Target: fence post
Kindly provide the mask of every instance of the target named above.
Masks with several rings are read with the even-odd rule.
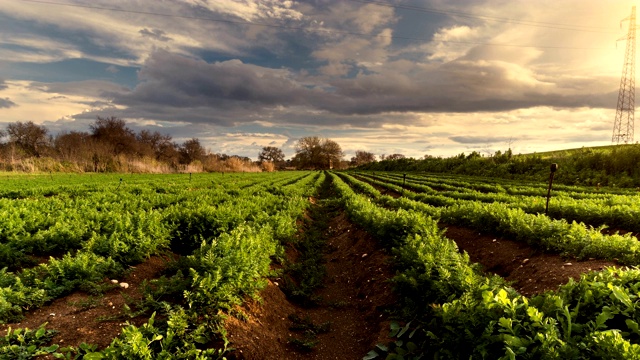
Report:
[[[549,185],[548,189],[546,205],[545,214],[546,215],[548,214],[549,202],[551,196],[551,192],[554,175],[558,168],[558,164],[553,162],[550,166],[550,172]]]
[[[402,196],[404,196],[405,187],[406,179],[406,175],[408,174],[404,173],[403,174],[403,181],[402,192]]]

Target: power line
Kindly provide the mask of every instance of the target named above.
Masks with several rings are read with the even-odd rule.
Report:
[[[394,5],[384,1],[368,0],[349,0],[349,1],[367,4],[371,4],[398,9],[409,10],[428,13],[432,13],[476,19],[496,21],[501,22],[519,24],[529,26],[584,32],[607,33],[619,33],[613,31],[609,28],[578,25],[574,25],[546,22],[541,22],[489,16],[456,11],[407,5]],[[603,30],[611,30],[609,31],[601,31]]]
[[[425,41],[429,42],[434,40],[430,38],[393,35],[373,35],[365,33],[342,30],[332,29],[312,28],[308,27],[280,25],[239,20],[220,19],[208,17],[172,14],[137,10],[113,8],[91,5],[63,3],[43,0],[19,0],[23,2],[43,4],[57,6],[61,6],[126,13],[144,15],[186,19],[233,24],[275,28],[302,31],[343,34],[371,38],[388,38],[402,40],[406,40]],[[605,48],[583,47],[557,46],[533,45],[507,44],[501,43],[488,43],[464,41],[444,40],[437,40],[442,43],[474,45],[484,46],[549,49],[582,50],[610,50]]]

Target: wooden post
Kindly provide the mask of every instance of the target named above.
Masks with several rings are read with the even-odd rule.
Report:
[[[554,163],[553,162],[550,166],[550,174],[549,185],[548,189],[546,205],[545,214],[546,215],[548,214],[549,202],[551,196],[551,192],[554,175],[558,168],[558,164]]]
[[[402,192],[402,196],[404,196],[405,187],[406,177],[407,174],[405,173],[403,173],[403,181]]]

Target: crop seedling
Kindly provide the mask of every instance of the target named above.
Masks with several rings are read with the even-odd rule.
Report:
[[[288,343],[296,349],[302,352],[311,352],[317,343],[317,335],[327,333],[330,331],[330,322],[326,322],[321,324],[316,324],[308,317],[302,318],[295,314],[290,314],[288,317],[292,323],[289,329],[292,331],[302,334],[302,338],[294,338],[289,340]]]

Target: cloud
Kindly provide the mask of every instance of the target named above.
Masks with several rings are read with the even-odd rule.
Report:
[[[148,117],[167,120],[171,118],[229,126],[254,122],[361,128],[378,127],[388,122],[391,116],[400,125],[416,120],[416,113],[456,112],[461,113],[506,111],[544,106],[563,108],[611,108],[615,104],[616,90],[607,79],[600,77],[589,79],[568,76],[553,78],[543,76],[516,64],[497,61],[480,61],[460,60],[442,64],[425,64],[404,60],[388,61],[385,67],[374,72],[362,72],[353,77],[341,78],[325,75],[312,75],[286,68],[271,68],[252,64],[236,59],[211,63],[159,49],[148,58],[139,72],[139,83],[133,90],[104,84],[82,84],[95,94],[112,99],[126,117]],[[505,117],[494,117],[494,123],[507,123],[512,120]]]
[[[126,105],[160,104],[179,108],[193,107],[236,108],[257,108],[275,106],[286,106],[306,103],[313,95],[322,96],[318,91],[308,89],[294,79],[292,73],[285,69],[271,69],[244,63],[238,60],[209,63],[184,57],[164,51],[158,51],[149,58],[139,73],[140,83],[131,93],[123,94],[117,99],[119,103]]]
[[[8,108],[16,106],[18,106],[8,98],[0,98],[0,108]]]
[[[29,90],[41,92],[67,95],[84,96],[107,99],[119,94],[124,94],[130,91],[128,88],[109,81],[99,80],[87,80],[83,81],[77,81],[50,83],[36,82],[29,83]]]
[[[610,131],[624,49],[614,50],[614,41],[620,34],[565,30],[542,26],[525,26],[526,21],[571,24],[584,24],[629,15],[627,0],[604,5],[595,0],[585,0],[577,14],[573,5],[550,0],[514,4],[495,0],[446,2],[439,0],[425,1],[423,6],[487,16],[471,18],[448,13],[436,14],[359,2],[335,0],[307,1],[258,0],[183,0],[164,2],[127,2],[120,0],[94,0],[95,6],[131,10],[118,12],[26,2],[0,2],[0,57],[12,78],[9,88],[0,81],[4,121],[29,119],[75,125],[90,123],[97,116],[119,116],[137,125],[171,130],[179,138],[203,137],[208,144],[237,152],[242,146],[283,144],[289,150],[296,138],[313,134],[340,139],[348,150],[368,149],[386,153],[399,152],[409,155],[430,147],[435,154],[478,148],[492,142],[505,142],[513,133],[531,149],[554,141],[579,140],[570,136],[586,129],[604,133]],[[87,59],[101,62],[88,70],[73,72],[80,81],[57,83],[45,76],[70,68],[47,63],[70,59]],[[38,64],[39,75],[24,63],[21,72],[14,71],[22,61]],[[256,133],[282,133],[282,137],[262,139]],[[519,23],[494,21],[497,17],[523,20]],[[253,139],[248,144],[234,135]],[[124,87],[106,79],[130,85]],[[151,16],[151,12],[170,16]]]
[[[299,19],[304,15],[293,8],[295,1],[269,0],[246,0],[241,2],[229,0],[217,0],[213,1],[203,0],[182,0],[186,3],[200,10],[206,9],[218,14],[231,15],[249,21],[260,19]]]
[[[110,73],[115,74],[119,72],[119,70],[116,66],[112,65],[109,65],[105,70]]]
[[[165,35],[166,33],[165,31],[158,29],[154,29],[150,30],[146,28],[139,30],[139,33],[146,37],[148,37],[159,41],[164,42],[172,40],[171,38]]]

